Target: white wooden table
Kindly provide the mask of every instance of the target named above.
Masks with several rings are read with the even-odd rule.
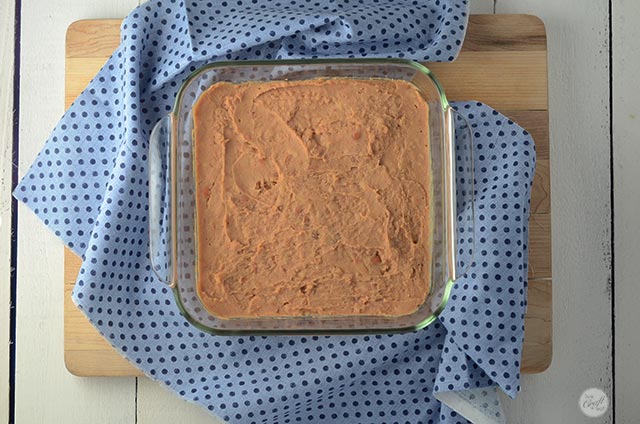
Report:
[[[516,401],[505,401],[510,423],[612,423],[612,408],[604,417],[588,420],[578,408],[578,398],[586,388],[599,387],[613,397],[613,372],[615,368],[615,423],[635,423],[640,415],[640,403],[635,399],[640,387],[640,369],[634,360],[640,352],[640,336],[636,322],[640,289],[636,276],[640,271],[640,227],[636,219],[640,200],[637,179],[640,175],[640,86],[635,78],[640,66],[640,3],[635,0],[614,0],[611,12],[607,0],[472,0],[474,13],[530,13],[541,17],[547,25],[548,39],[553,220],[554,318],[554,360],[548,372],[522,378],[522,392]],[[14,104],[13,40],[15,0],[0,1],[0,184],[0,408],[0,422],[7,422],[11,415],[17,423],[211,423],[217,421],[196,406],[185,403],[146,378],[81,379],[68,374],[63,363],[62,243],[22,204],[17,208],[17,283],[13,290],[10,284],[11,247],[12,109],[18,108],[19,175],[23,175],[62,113],[64,74],[64,36],[67,26],[77,19],[122,17],[138,4],[138,0],[21,0],[20,20],[19,104]],[[11,325],[15,325],[15,369],[9,368]],[[12,291],[16,297],[15,321],[10,322],[10,299]],[[11,374],[15,380],[12,395],[8,383]],[[612,234],[615,227],[615,252],[612,248]],[[9,408],[11,394],[15,410]]]

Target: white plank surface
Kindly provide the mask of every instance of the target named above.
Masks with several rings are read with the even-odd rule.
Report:
[[[0,46],[4,46],[0,50],[0,105],[0,283],[0,422],[4,423],[8,422],[9,414],[9,329],[10,321],[9,317],[10,309],[10,248],[11,226],[11,199],[10,195],[12,180],[12,108],[13,103],[14,7],[14,2],[1,2],[0,7]]]
[[[523,390],[517,400],[506,404],[510,422],[526,424],[587,422],[578,405],[579,396],[587,388],[598,387],[611,395],[611,351],[610,282],[611,277],[609,149],[608,4],[604,0],[497,0],[497,13],[532,13],[542,18],[547,28],[549,68],[550,133],[553,212],[553,247],[554,349],[551,367],[546,373],[522,377]],[[589,423],[611,423],[611,410],[604,417],[589,419]]]
[[[494,13],[495,1],[493,0],[470,0],[470,14],[490,14]]]
[[[151,380],[144,378],[140,378],[138,386],[138,395],[137,424],[181,423],[190,424],[222,424],[223,421],[217,419],[211,415],[203,408],[195,404],[188,403],[182,400],[166,388]]]
[[[594,0],[496,0],[497,12],[531,13],[542,17],[547,26],[549,47],[554,251],[554,359],[550,370],[543,374],[523,377],[523,391],[516,401],[507,403],[509,422],[526,424],[587,421],[578,408],[578,396],[587,387],[601,387],[610,394],[611,357],[610,304],[607,282],[610,277],[609,141],[608,136],[608,18],[606,2]],[[62,246],[24,206],[19,207],[18,335],[17,352],[16,422],[115,423],[216,423],[203,409],[183,402],[155,383],[142,378],[138,381],[137,405],[134,379],[79,379],[65,372],[62,357]],[[62,112],[65,28],[74,19],[122,17],[138,2],[134,0],[99,1],[95,0],[56,0],[48,2],[24,2],[22,14],[22,81],[20,173],[24,173]],[[632,137],[639,130],[637,119],[616,115],[616,142],[622,155],[616,157],[622,169],[615,188],[629,194],[616,196],[617,238],[626,224],[627,252],[633,252],[638,239],[635,209],[639,206],[631,178],[638,176],[632,160],[638,157],[638,145]],[[621,0],[615,24],[619,31],[629,31],[629,39],[620,34],[615,40],[627,53],[627,68],[620,67],[619,92],[616,111],[628,110],[640,120],[637,102],[640,95],[629,87],[638,64],[637,38],[637,2]],[[632,308],[639,299],[638,288],[620,286],[634,285],[634,256],[625,256],[617,250],[617,257],[626,264],[617,265],[617,299],[626,293],[631,297],[617,301],[622,311]],[[620,423],[635,422],[638,405],[631,396],[626,399],[621,385],[618,389]],[[494,0],[471,0],[473,13],[493,13]],[[629,355],[628,367],[618,371],[618,382],[627,371],[627,390],[640,378],[626,370],[637,368]],[[636,335],[618,349],[619,365],[624,364],[621,349],[630,346],[638,353],[639,341]],[[1,77],[0,108],[6,114],[5,73]],[[622,339],[621,332],[631,332],[632,320],[619,320],[618,340]],[[0,7],[3,26],[10,22],[12,13],[5,13],[6,1]],[[588,421],[595,424],[611,422],[611,415]],[[623,419],[622,404],[635,414]],[[8,263],[8,255],[0,249],[2,264]],[[5,341],[4,324],[0,317],[0,334]],[[6,368],[0,364],[0,377],[5,378]],[[0,284],[0,302],[7,295]],[[5,317],[9,311],[2,303],[0,311]],[[11,56],[10,50],[3,47],[1,54]],[[0,384],[0,397],[6,393]],[[44,77],[47,90],[42,90]],[[0,421],[4,408],[0,405]]]
[[[637,399],[640,388],[640,373],[637,362],[640,350],[640,334],[637,323],[640,288],[638,277],[640,273],[640,262],[638,258],[640,247],[640,225],[638,218],[640,207],[640,169],[638,165],[640,158],[640,86],[638,82],[640,68],[640,3],[636,0],[618,0],[613,3],[613,74],[614,116],[613,125],[615,216],[615,258],[616,354],[615,358],[617,411],[616,422],[623,424],[637,423],[640,415],[640,404]]]
[[[26,207],[20,205],[19,210],[16,370],[16,423],[135,423],[135,382],[134,378],[120,379],[79,379],[68,373],[63,364],[63,264],[62,245]],[[46,2],[26,1],[22,3],[20,137],[20,175],[24,174],[49,133],[63,112],[64,80],[64,40],[66,28],[72,21],[84,18],[100,18],[121,17],[138,3],[134,0],[101,1],[97,0],[53,0]]]

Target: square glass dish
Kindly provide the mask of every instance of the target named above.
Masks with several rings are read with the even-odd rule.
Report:
[[[429,69],[419,63],[398,59],[320,59],[310,60],[220,62],[207,65],[193,72],[184,82],[178,92],[172,112],[160,120],[154,128],[150,138],[149,165],[149,199],[150,259],[156,276],[172,288],[178,308],[188,321],[203,331],[216,334],[341,334],[398,332],[418,330],[432,323],[447,303],[452,285],[470,264],[473,253],[473,171],[471,132],[465,120],[450,106],[440,85]],[[424,167],[431,171],[431,279],[426,299],[413,313],[399,316],[359,315],[311,315],[278,317],[222,318],[209,313],[200,300],[197,289],[197,219],[193,129],[193,108],[201,94],[218,82],[242,83],[252,81],[297,81],[332,78],[403,80],[413,84],[428,107],[428,144],[431,163]]]

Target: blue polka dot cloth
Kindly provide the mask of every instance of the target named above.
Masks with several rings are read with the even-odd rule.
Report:
[[[267,59],[330,56],[404,57],[422,61],[454,60],[460,48],[467,23],[468,6],[466,0],[376,1],[339,0],[228,1],[151,1],[135,9],[122,23],[121,45],[58,123],[37,158],[13,194],[35,212],[83,261],[72,300],[116,349],[152,379],[160,381],[183,398],[207,408],[213,414],[231,423],[504,423],[497,388],[513,398],[518,390],[526,295],[529,200],[535,165],[534,141],[521,127],[486,105],[472,101],[454,104],[466,118],[474,134],[475,188],[475,258],[467,273],[454,286],[449,303],[437,321],[422,331],[393,335],[303,337],[299,336],[229,337],[208,335],[195,329],[179,314],[169,289],[155,278],[148,259],[148,140],[153,125],[170,110],[179,85],[192,70],[211,60]]]

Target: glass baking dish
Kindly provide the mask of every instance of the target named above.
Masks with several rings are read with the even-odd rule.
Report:
[[[217,334],[343,334],[401,332],[421,329],[433,322],[447,303],[452,285],[470,264],[473,253],[473,169],[471,131],[464,118],[450,106],[440,85],[430,70],[419,63],[398,59],[320,59],[314,60],[219,62],[207,65],[193,72],[184,82],[178,92],[172,112],[160,120],[154,128],[150,138],[149,167],[149,204],[150,258],[153,270],[158,278],[172,288],[178,308],[187,320],[202,331]],[[429,107],[429,137],[432,198],[432,267],[430,289],[423,304],[413,313],[400,316],[369,316],[363,315],[266,317],[222,319],[209,313],[200,300],[196,289],[197,240],[192,130],[193,126],[192,108],[201,94],[215,83],[222,81],[236,83],[252,81],[305,80],[319,78],[392,79],[408,81],[415,86]]]

